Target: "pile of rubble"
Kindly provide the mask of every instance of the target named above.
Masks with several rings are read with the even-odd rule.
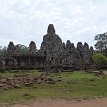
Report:
[[[52,77],[47,76],[47,75],[48,74],[44,73],[39,76],[25,75],[26,74],[22,75],[16,75],[12,77],[7,77],[3,78],[5,77],[0,77],[0,91],[9,90],[7,89],[14,88],[21,88],[21,86],[28,86],[29,87],[33,85],[34,84],[39,84],[44,83],[51,84],[55,84],[55,82]]]

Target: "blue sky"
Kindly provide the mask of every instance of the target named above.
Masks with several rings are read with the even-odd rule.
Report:
[[[54,24],[56,31],[57,34],[61,37],[63,42],[66,42],[66,40],[71,40],[71,42],[76,44],[76,43],[80,41],[84,43],[85,42],[86,42],[90,45],[94,45],[94,36],[98,34],[98,33],[102,33],[107,32],[107,0],[0,0],[0,45],[4,46],[8,46],[9,41],[13,41],[15,43],[13,44],[18,44],[29,45],[30,41],[34,40],[36,44],[39,49],[41,43],[43,39],[43,34],[44,36],[47,32],[47,28],[50,23]]]

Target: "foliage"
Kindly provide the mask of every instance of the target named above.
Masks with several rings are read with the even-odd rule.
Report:
[[[7,52],[7,47],[4,47],[0,46],[0,58],[4,58],[6,56]]]
[[[100,52],[104,52],[102,51],[107,48],[107,33],[103,33],[105,34],[100,34],[96,35],[94,39],[98,42],[95,44],[95,48],[99,50]]]
[[[19,54],[24,54],[28,53],[29,50],[28,47],[27,47],[24,45],[19,44],[15,46],[16,53]]]
[[[98,53],[97,53],[95,54],[94,54],[92,58],[94,62],[97,66],[99,68],[106,66],[107,66],[107,57],[102,54]]]

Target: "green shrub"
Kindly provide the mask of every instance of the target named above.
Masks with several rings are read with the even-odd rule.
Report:
[[[102,54],[98,53],[96,54],[94,54],[92,58],[94,62],[97,66],[99,68],[106,67],[107,65],[107,57]]]

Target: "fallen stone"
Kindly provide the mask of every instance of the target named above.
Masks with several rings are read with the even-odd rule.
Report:
[[[5,85],[1,84],[0,83],[0,87],[3,87]]]

